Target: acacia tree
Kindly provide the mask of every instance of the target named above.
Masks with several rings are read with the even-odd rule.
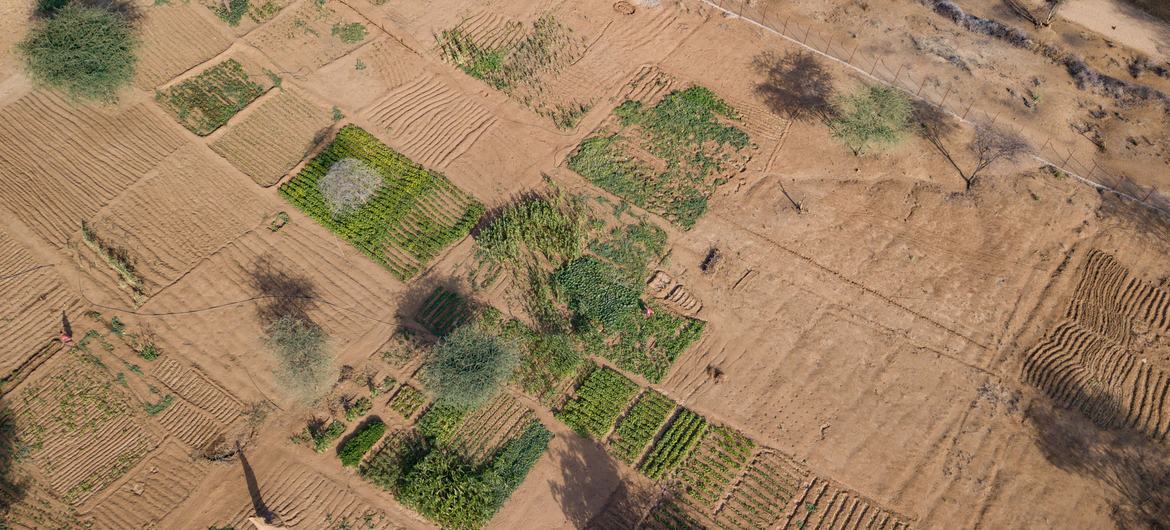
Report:
[[[96,7],[70,3],[59,6],[53,5],[46,9],[49,18],[37,22],[18,47],[31,77],[37,82],[60,89],[75,97],[104,101],[114,101],[118,89],[131,81],[136,61],[135,51],[138,45],[133,26],[128,15],[112,7]]]
[[[969,171],[964,169],[952,154],[947,144],[947,140],[958,128],[956,121],[936,106],[924,103],[915,105],[913,116],[918,134],[932,144],[955,169],[964,182],[967,190],[971,189],[982,172],[999,161],[1012,161],[1032,151],[1030,145],[1019,135],[1009,130],[984,122],[975,122],[973,139],[967,144],[967,149],[974,158],[975,162]]]
[[[424,374],[424,379],[428,387],[436,396],[436,401],[445,405],[472,408],[485,403],[511,375],[518,361],[518,352],[514,345],[472,323],[459,327],[448,335],[436,348]]]
[[[876,85],[870,86],[858,93],[838,98],[835,105],[838,114],[829,121],[833,134],[850,148],[856,156],[862,154],[869,145],[877,143],[893,144],[898,141],[909,123],[912,112],[911,104],[906,96],[899,90],[885,86]]]

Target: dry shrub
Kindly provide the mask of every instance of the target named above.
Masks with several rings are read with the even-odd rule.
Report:
[[[383,179],[377,171],[358,159],[349,157],[341,159],[332,165],[326,175],[318,181],[317,186],[334,218],[343,217],[361,208],[374,196],[383,183]]]

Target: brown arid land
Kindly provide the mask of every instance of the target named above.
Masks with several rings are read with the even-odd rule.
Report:
[[[219,16],[235,0],[134,0],[138,64],[115,102],[91,102],[33,82],[16,47],[38,20],[31,0],[3,0],[0,11],[0,529],[326,529],[454,527],[471,504],[458,501],[438,517],[419,503],[464,486],[455,480],[421,494],[407,471],[417,444],[453,454],[471,472],[516,476],[482,518],[466,526],[487,528],[1034,529],[1170,528],[1170,13],[1156,0],[641,0],[574,2],[418,0],[252,0],[232,24]],[[444,418],[429,376],[435,352],[457,328],[492,320],[524,346],[517,370],[484,405],[460,413],[441,437],[419,435]],[[584,219],[570,257],[534,252],[523,267],[485,252],[491,230],[514,205],[548,200]],[[404,184],[378,196],[381,217],[356,228],[323,211],[314,182],[337,164],[340,146]],[[834,135],[841,97],[874,86],[894,87],[914,108],[899,141],[854,152]],[[311,323],[325,338],[327,378],[312,389],[293,388],[268,336],[289,316]],[[585,324],[583,301],[600,282],[565,280],[583,262],[601,263],[634,289],[627,321]],[[209,78],[212,93],[233,74],[253,91],[216,122],[177,95]],[[1021,147],[998,159],[972,148],[988,130],[1019,141]],[[387,428],[354,467],[338,459],[375,422]],[[533,433],[546,435],[519,471],[496,466]],[[575,357],[560,373],[538,352],[559,339]],[[609,290],[591,301],[610,309],[622,295]]]

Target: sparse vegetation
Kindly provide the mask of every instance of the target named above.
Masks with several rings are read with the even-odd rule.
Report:
[[[83,242],[102,258],[118,275],[122,286],[129,290],[136,303],[145,300],[144,286],[135,269],[126,250],[115,246],[105,240],[100,238],[92,228],[82,220],[81,227]]]
[[[127,16],[112,8],[96,7],[70,1],[53,10],[48,18],[35,22],[27,36],[18,46],[30,75],[36,81],[62,90],[75,97],[110,102],[116,100],[118,90],[131,81],[137,60],[136,52],[139,42],[133,26]]]
[[[299,398],[311,401],[327,387],[332,370],[332,358],[327,349],[325,331],[311,321],[291,316],[282,316],[267,327],[267,342],[270,349],[277,355],[279,363],[278,376],[281,383]]]
[[[446,405],[473,408],[487,401],[508,380],[517,362],[516,346],[474,324],[468,324],[457,329],[447,336],[435,349],[431,360],[426,368],[425,377],[428,389],[435,394],[437,401]]]
[[[355,158],[344,158],[332,164],[326,175],[317,182],[317,186],[332,216],[336,219],[344,217],[365,205],[375,194],[383,184],[382,177],[368,165]]]
[[[154,416],[164,411],[173,403],[174,399],[173,395],[168,394],[161,398],[159,402],[151,404],[147,404],[145,408],[147,415]]]
[[[218,0],[211,4],[212,11],[222,20],[226,22],[233,27],[238,26],[244,15],[247,14],[250,6],[249,0]]]
[[[372,406],[372,401],[366,397],[360,397],[347,404],[345,411],[346,421],[352,421],[359,417],[363,416],[371,410]]]
[[[332,27],[331,31],[332,35],[347,44],[354,44],[360,42],[365,39],[367,32],[365,25],[358,22],[348,23],[349,24],[335,23]]]
[[[426,399],[424,395],[412,386],[404,384],[390,401],[389,405],[391,409],[408,419],[425,403]]]
[[[884,86],[870,86],[855,94],[838,98],[835,103],[836,115],[829,123],[834,135],[849,147],[855,155],[860,155],[873,144],[892,144],[898,142],[907,128],[912,112],[912,108],[909,99],[899,90]]]
[[[179,122],[193,133],[204,136],[216,130],[247,105],[264,93],[264,87],[252,80],[239,62],[234,59],[228,59],[189,79],[183,81],[170,88],[156,93],[156,99],[177,116]]]

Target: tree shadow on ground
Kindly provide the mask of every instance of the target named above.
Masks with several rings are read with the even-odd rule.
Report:
[[[307,312],[315,306],[316,289],[310,279],[283,270],[267,257],[261,257],[253,265],[250,275],[250,286],[257,291],[259,299],[257,314],[262,325],[266,328],[283,317],[291,317],[309,324],[313,323]]]
[[[566,434],[557,436],[563,443],[563,447],[550,447],[550,456],[559,463],[561,474],[558,480],[550,480],[549,485],[566,518],[575,528],[586,528],[602,507],[602,499],[609,499],[616,486],[620,483],[619,471],[616,464],[596,442],[577,435]]]
[[[832,76],[811,53],[801,52],[790,52],[782,56],[769,52],[765,52],[753,58],[753,65],[756,71],[764,76],[764,80],[758,83],[755,88],[756,93],[762,96],[766,104],[773,112],[797,121],[829,121],[835,114],[832,102],[835,93]]]
[[[1047,403],[1034,403],[1024,413],[1035,431],[1036,443],[1048,461],[1059,469],[1097,479],[1114,492],[1112,517],[1120,528],[1170,529],[1170,449],[1140,433],[1126,430],[1105,429],[1095,424],[1078,411],[1054,408]],[[1096,393],[1094,399],[1103,400],[1093,406],[1112,408],[1113,414],[1100,416],[1113,418],[1125,416],[1117,403],[1105,394]]]
[[[277,518],[276,514],[272,512],[263,500],[255,474],[246,457],[242,446],[237,442],[236,447],[236,451],[242,466],[247,487],[255,514],[269,524],[273,523]]]

